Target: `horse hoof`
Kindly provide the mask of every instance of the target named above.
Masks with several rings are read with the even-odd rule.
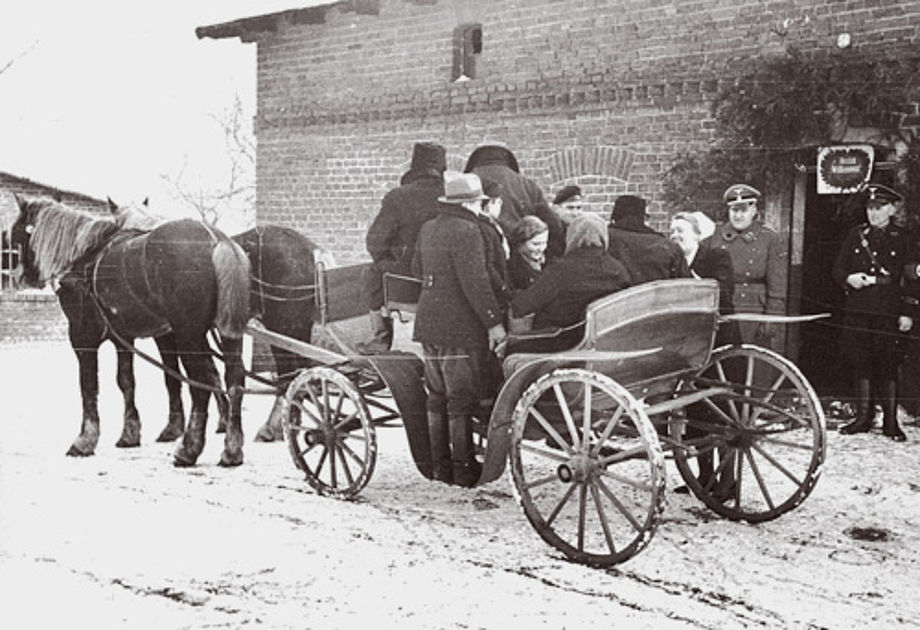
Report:
[[[135,448],[140,446],[140,439],[132,439],[120,438],[116,443],[116,447],[121,448]]]
[[[191,457],[182,450],[181,449],[174,454],[173,463],[174,467],[181,468],[194,467],[197,461],[197,457]]]
[[[273,431],[263,426],[257,433],[254,437],[254,441],[259,442],[272,442],[276,440],[276,437]]]
[[[183,432],[182,430],[177,429],[165,428],[156,439],[156,442],[165,443],[169,442],[173,442],[177,439],[182,436]]]
[[[231,456],[224,452],[221,456],[219,463],[219,466],[224,467],[235,467],[240,466],[243,462],[243,458],[242,453],[238,453],[237,455]]]
[[[72,445],[66,453],[67,456],[74,457],[88,457],[94,455],[94,451],[85,452],[81,450],[74,445]]]
[[[226,425],[221,426],[219,425],[216,429],[215,433],[218,434],[222,434],[226,433]]]

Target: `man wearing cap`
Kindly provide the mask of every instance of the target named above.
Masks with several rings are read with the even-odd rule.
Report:
[[[479,224],[482,202],[488,199],[477,175],[447,171],[444,176],[445,190],[437,216],[421,228],[412,267],[416,275],[422,279],[422,289],[415,318],[414,339],[422,344],[424,353],[424,377],[427,390],[427,410],[434,479],[467,487],[475,485],[482,469],[475,457],[472,432],[472,416],[479,411],[480,391],[487,355],[505,339],[501,310],[489,282],[483,239]]]
[[[745,184],[734,184],[725,190],[723,197],[728,209],[728,221],[718,226],[711,238],[711,247],[725,249],[731,257],[734,271],[734,289],[733,304],[737,313],[762,313],[786,315],[788,256],[778,233],[767,227],[758,218],[758,203],[762,195],[757,189]],[[741,322],[739,326],[743,343],[751,343],[781,352],[777,326],[761,323]]]
[[[857,408],[856,419],[838,429],[841,434],[867,433],[872,427],[875,406],[871,403],[873,391],[880,393],[883,412],[883,434],[896,442],[906,441],[906,436],[899,426],[897,417],[898,395],[898,368],[904,353],[900,347],[901,335],[912,329],[917,300],[913,283],[902,283],[902,275],[906,264],[916,262],[907,233],[890,221],[903,197],[891,188],[878,184],[869,184],[865,192],[867,222],[853,228],[842,243],[832,271],[834,280],[844,288],[846,294],[844,309],[843,354],[853,365],[856,382]]]
[[[608,228],[609,241],[608,252],[626,266],[633,285],[660,279],[689,277],[689,269],[685,258],[679,246],[646,225],[647,209],[646,201],[640,197],[632,195],[622,195],[616,199],[610,218],[611,222]]]
[[[499,145],[484,145],[475,149],[468,159],[464,171],[501,184],[503,204],[498,220],[504,232],[510,235],[515,226],[523,216],[534,215],[541,219],[549,228],[549,240],[547,248],[547,257],[551,259],[562,255],[565,248],[565,231],[561,220],[548,204],[539,186],[531,179],[521,174],[518,162],[514,154],[506,147]]]
[[[410,170],[402,176],[400,186],[388,192],[383,198],[380,210],[370,226],[366,235],[366,248],[374,261],[365,274],[365,290],[372,336],[370,341],[356,344],[359,351],[366,354],[379,354],[389,350],[392,340],[392,324],[384,310],[383,276],[386,272],[408,275],[418,233],[423,223],[435,216],[437,207],[437,198],[443,194],[443,173],[446,168],[446,152],[444,147],[435,143],[423,142],[414,144]]]

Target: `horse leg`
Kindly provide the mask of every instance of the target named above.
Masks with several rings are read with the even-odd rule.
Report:
[[[138,411],[135,405],[135,378],[133,368],[133,354],[131,350],[116,342],[117,364],[116,381],[123,395],[124,402],[123,425],[122,433],[115,447],[123,448],[138,447],[140,443],[140,421]]]
[[[99,438],[98,393],[98,345],[94,346],[73,343],[79,366],[79,377],[82,400],[82,421],[81,432],[72,444],[66,454],[70,456],[93,456]]]
[[[284,439],[282,425],[284,405],[284,395],[276,396],[275,402],[267,420],[259,429],[254,438],[255,441],[264,442],[270,442]],[[272,350],[275,362],[276,369],[282,383],[288,384],[298,370],[309,365],[309,361],[283,349],[273,347]],[[309,338],[304,341],[310,342]]]
[[[168,422],[157,438],[156,442],[173,442],[183,434],[185,427],[185,415],[181,392],[182,382],[164,370],[164,380],[168,395],[169,407]],[[175,340],[171,334],[168,334],[155,338],[163,363],[166,367],[178,373],[180,369]]]
[[[194,386],[189,387],[192,406],[188,424],[185,430],[181,441],[174,455],[174,465],[178,467],[187,467],[194,466],[204,447],[210,391]],[[210,372],[205,364],[212,361],[206,345],[203,341],[196,346],[190,348],[177,340],[177,347],[184,348],[180,353],[183,366],[188,377],[193,381],[210,384]]]
[[[225,364],[225,371],[230,403],[224,449],[219,464],[225,467],[239,466],[243,461],[242,445],[243,439],[241,416],[241,407],[243,395],[244,371],[241,355],[242,345],[242,339],[223,338],[221,343]]]

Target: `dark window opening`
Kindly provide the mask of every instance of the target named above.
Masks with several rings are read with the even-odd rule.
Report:
[[[471,23],[458,26],[454,31],[452,77],[453,82],[470,80],[476,78],[476,63],[478,55],[481,54],[483,45],[481,24]]]

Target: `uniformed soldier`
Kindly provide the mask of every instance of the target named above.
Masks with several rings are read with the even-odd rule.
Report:
[[[898,368],[904,354],[899,347],[903,334],[911,329],[916,302],[913,288],[905,289],[902,277],[905,265],[916,259],[907,233],[890,221],[897,210],[896,204],[904,199],[899,193],[883,185],[871,184],[867,187],[866,212],[868,221],[853,228],[842,243],[833,268],[833,278],[845,289],[843,353],[854,366],[857,394],[857,414],[855,420],[838,429],[843,435],[867,432],[871,429],[874,409],[870,401],[873,390],[880,392],[883,411],[883,434],[897,442],[905,441],[906,437],[897,420]]]
[[[758,216],[758,203],[762,195],[757,189],[745,184],[735,184],[726,189],[723,198],[728,207],[728,221],[717,227],[711,238],[711,247],[725,249],[731,257],[734,273],[734,288],[733,303],[736,313],[763,313],[786,315],[788,260],[786,249],[775,231],[763,225]],[[751,343],[780,351],[776,325],[743,322],[739,325],[742,342]]]

